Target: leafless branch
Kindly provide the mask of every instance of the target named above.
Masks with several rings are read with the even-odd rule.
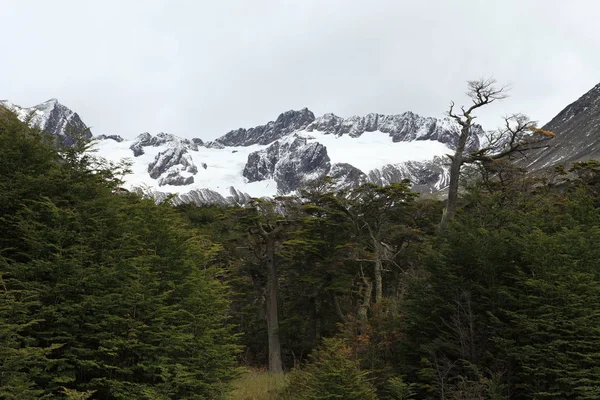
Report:
[[[468,81],[468,87],[467,96],[471,98],[473,104],[471,106],[465,113],[465,115],[470,113],[474,110],[478,108],[491,103],[497,100],[503,99],[507,97],[509,88],[508,86],[497,86],[497,80],[490,78],[481,78],[477,80]]]
[[[554,135],[552,132],[546,131],[536,128],[536,123],[523,114],[514,114],[504,118],[504,126],[495,132],[488,135],[488,141],[487,145],[471,153],[463,159],[465,163],[472,163],[478,161],[487,161],[496,160],[507,156],[516,153],[522,154],[527,151],[549,147],[545,142]]]

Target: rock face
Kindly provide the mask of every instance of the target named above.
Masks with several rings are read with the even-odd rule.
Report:
[[[197,174],[198,170],[194,164],[191,157],[188,153],[186,147],[180,146],[167,148],[164,152],[159,152],[155,159],[148,166],[148,172],[150,177],[154,179],[160,178],[158,182],[160,186],[171,185],[180,186],[190,184],[194,182],[193,176],[182,176],[183,171],[193,175]]]
[[[347,163],[336,163],[331,168],[328,175],[332,178],[333,182],[335,182],[335,186],[338,190],[354,188],[368,182],[368,178],[366,174],[359,169]]]
[[[91,139],[92,133],[86,125],[81,119],[78,114],[59,103],[57,99],[51,99],[43,103],[29,108],[25,108],[14,104],[8,101],[0,101],[0,105],[16,113],[19,118],[23,121],[29,121],[30,125],[38,128],[51,135],[56,137],[61,144],[69,146],[74,144],[77,138]]]
[[[586,161],[592,159],[600,159],[600,83],[564,109],[542,128],[553,132],[557,135],[547,142],[548,148],[527,153],[526,158],[521,161],[522,165],[532,172],[557,165],[568,165],[578,161]]]
[[[164,133],[160,133],[154,136],[146,132],[139,135],[131,144],[129,148],[132,152],[134,157],[139,157],[145,154],[148,147],[158,148],[162,149],[148,165],[147,170],[150,178],[157,180],[158,186],[186,186],[194,183],[194,179],[193,175],[197,174],[198,170],[189,152],[190,151],[198,151],[198,145],[202,141],[184,139],[171,134]],[[114,139],[111,137],[106,137],[98,136],[99,140]]]
[[[185,177],[181,175],[179,171],[169,171],[165,176],[161,177],[158,181],[158,185],[161,186],[171,185],[174,186],[182,186],[189,185],[194,183],[194,176],[189,176]]]
[[[147,132],[146,132],[139,135],[130,146],[134,156],[138,157],[145,154],[144,147],[159,147],[168,144],[177,147],[197,151],[198,147],[197,141],[180,138],[174,135],[161,132],[155,136],[153,136]]]
[[[460,132],[460,127],[453,121],[448,118],[438,119],[430,117],[425,118],[411,112],[406,112],[399,115],[368,114],[364,117],[355,116],[345,119],[332,114],[327,114],[318,118],[305,129],[310,132],[315,130],[340,136],[346,134],[352,137],[360,137],[363,133],[377,131],[388,133],[394,142],[421,140],[433,140],[448,144],[452,147],[456,146]],[[479,137],[484,134],[482,127],[475,124],[467,145],[467,149],[471,150],[479,148]]]
[[[205,205],[214,204],[225,206],[242,206],[248,203],[252,199],[249,195],[238,191],[234,188],[230,187],[230,196],[224,196],[217,192],[209,189],[196,189],[176,196],[171,199],[171,201],[174,205],[187,204]],[[160,203],[166,199],[169,195],[168,193],[156,191],[152,193],[156,202]]]
[[[276,141],[264,150],[251,153],[248,157],[248,160],[242,174],[251,182],[274,179],[277,184],[278,193],[287,194],[300,188],[310,181],[327,174],[331,168],[330,159],[324,146],[316,142],[309,143],[306,138],[292,136],[281,141]]]
[[[192,202],[198,204],[216,203],[226,205],[246,204],[252,196],[258,197],[293,193],[315,179],[330,176],[338,189],[347,189],[369,182],[383,185],[409,178],[413,183],[413,189],[424,192],[430,192],[442,189],[447,185],[447,165],[443,154],[451,153],[459,135],[459,127],[454,120],[422,117],[411,112],[395,115],[372,114],[343,118],[330,113],[317,118],[309,109],[305,109],[283,112],[273,121],[251,128],[234,130],[215,140],[206,142],[198,138],[188,139],[165,133],[151,134],[146,132],[129,141],[117,135],[97,135],[98,155],[116,163],[124,157],[130,158],[132,175],[124,178],[128,189],[143,188],[144,192],[153,194],[158,200],[167,198],[167,191],[176,193],[173,203]],[[52,100],[34,107],[26,109],[5,101],[0,104],[13,110],[24,120],[31,114],[29,121],[70,144],[72,140],[68,132],[84,130],[89,138],[89,131],[78,115],[56,101]],[[484,130],[475,125],[468,144],[469,149],[476,149]],[[407,147],[406,143],[419,144]]]
[[[404,179],[409,179],[412,185],[413,190],[423,193],[432,193],[444,189],[449,183],[449,175],[447,161],[440,157],[436,157],[430,161],[411,161],[402,163],[387,165],[379,169],[372,170],[368,176],[369,182],[383,186],[395,182],[399,182]]]
[[[314,114],[306,108],[296,111],[293,110],[282,113],[275,121],[271,121],[264,125],[258,126],[254,128],[246,129],[241,128],[227,133],[215,141],[224,146],[247,146],[255,144],[265,145],[270,143],[294,132],[306,128],[309,124],[315,120]]]
[[[99,135],[95,137],[98,140],[109,140],[107,139],[113,140],[119,143],[123,141],[124,139],[119,135]]]

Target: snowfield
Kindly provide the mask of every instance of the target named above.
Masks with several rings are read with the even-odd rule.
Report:
[[[198,145],[198,151],[188,151],[194,163],[198,168],[198,172],[194,175],[194,184],[182,186],[165,185],[158,188],[156,179],[151,178],[148,172],[148,165],[153,162],[158,153],[167,149],[169,145],[154,147],[144,147],[145,154],[135,158],[131,149],[132,140],[125,140],[119,143],[109,139],[96,142],[94,147],[97,155],[109,161],[118,162],[126,159],[133,162],[131,169],[132,173],[124,177],[126,184],[129,188],[139,187],[177,194],[181,194],[196,189],[210,189],[225,197],[230,195],[230,187],[234,187],[238,190],[249,194],[253,197],[267,197],[277,194],[277,184],[272,180],[249,183],[242,173],[249,154],[267,147],[258,145],[243,147],[229,147],[224,149],[208,148]],[[184,176],[192,176],[190,172],[180,172]]]
[[[184,202],[230,204],[244,204],[251,197],[267,197],[295,192],[310,181],[326,174],[333,175],[338,189],[354,187],[368,181],[383,185],[409,178],[415,190],[425,193],[444,189],[447,185],[448,167],[444,157],[456,142],[461,129],[456,122],[448,118],[422,117],[409,111],[394,115],[372,114],[343,118],[330,113],[317,117],[307,108],[282,112],[276,119],[255,127],[232,130],[214,141],[208,143],[164,133],[154,135],[143,133],[130,140],[124,140],[117,135],[99,135],[94,144],[96,155],[115,163],[129,160],[132,173],[123,177],[126,189],[141,188],[144,192],[153,194],[158,202],[170,193],[178,195],[173,201]],[[69,132],[80,132],[91,138],[87,126],[76,113],[61,104],[55,98],[32,107],[26,108],[1,100],[0,105],[13,110],[20,119],[40,128],[60,139],[66,146],[75,143]],[[483,129],[477,125],[467,144],[477,149],[484,135]]]
[[[171,146],[171,143],[156,147],[146,146],[143,155],[135,157],[130,147],[135,140],[124,140],[120,142],[109,139],[96,141],[94,148],[97,155],[113,162],[128,160],[132,162],[132,173],[124,177],[127,188],[139,187],[179,194],[198,189],[210,189],[225,197],[229,196],[231,187],[255,197],[269,197],[277,194],[277,183],[272,179],[256,182],[249,182],[242,174],[250,154],[267,148],[270,145],[259,145],[228,147],[222,149],[199,146],[197,151],[187,150],[197,168],[193,184],[182,186],[167,185],[158,187],[157,180],[150,177],[148,171],[148,165],[154,161],[159,152],[164,151]],[[338,136],[315,131],[311,132],[299,131],[294,135],[305,138],[310,142],[318,142],[326,147],[332,165],[338,163],[349,163],[366,174],[387,165],[413,161],[428,161],[437,156],[443,156],[451,152],[448,146],[437,141],[429,140],[394,143],[389,135],[378,131],[366,132],[356,139],[346,135]],[[192,176],[191,172],[181,171],[182,176]]]
[[[451,153],[451,149],[441,142],[430,140],[418,140],[407,142],[398,142],[394,143],[388,134],[377,131],[363,133],[360,137],[354,138],[347,135],[337,136],[314,131],[312,132],[300,132],[298,135],[320,143],[326,147],[332,163],[347,163],[352,165],[367,174],[373,170],[381,168],[386,165],[401,163],[409,161],[426,161],[431,160],[436,156],[441,156]]]

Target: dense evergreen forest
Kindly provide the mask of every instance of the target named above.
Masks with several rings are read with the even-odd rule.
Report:
[[[419,197],[406,182],[380,187],[370,184],[340,192],[325,178],[292,197],[256,199],[245,208],[187,205],[175,207],[166,202],[156,205],[151,197],[121,189],[119,180],[127,166],[108,165],[90,155],[84,142],[72,147],[56,147],[51,138],[23,124],[11,113],[0,109],[0,399],[227,399],[231,381],[247,367],[286,373],[286,385],[276,396],[284,399],[600,399],[600,163],[592,161],[532,177],[503,159],[470,167],[455,216],[441,229],[443,201]]]

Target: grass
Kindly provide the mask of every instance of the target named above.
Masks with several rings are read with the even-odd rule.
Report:
[[[257,370],[253,370],[244,374],[232,383],[234,388],[230,395],[230,400],[275,400],[278,392],[282,389],[285,383],[285,379],[283,374],[272,374],[266,371]]]

